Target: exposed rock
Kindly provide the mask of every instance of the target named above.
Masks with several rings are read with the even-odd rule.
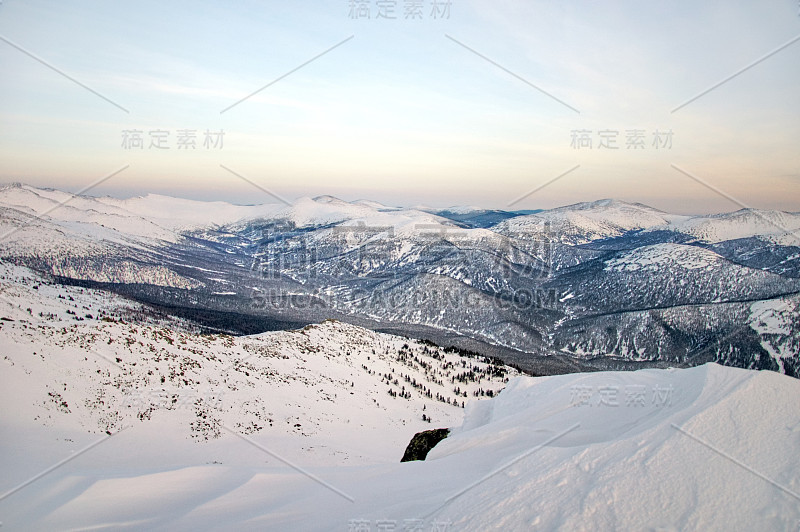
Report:
[[[435,447],[438,443],[449,435],[450,430],[447,428],[440,428],[438,429],[428,430],[416,433],[409,443],[401,460],[401,462],[420,460],[424,461],[429,451]]]

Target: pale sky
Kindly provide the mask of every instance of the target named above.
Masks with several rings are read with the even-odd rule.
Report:
[[[739,206],[725,195],[752,207],[800,211],[800,7],[797,1],[560,2],[451,0],[447,15],[445,1],[423,0],[421,16],[405,18],[409,0],[253,1],[71,1],[3,0],[0,8],[0,179],[77,191],[129,164],[128,168],[92,189],[90,194],[126,197],[150,192],[239,203],[274,202],[269,195],[222,168],[221,164],[285,199],[330,194],[349,200],[366,198],[396,205],[475,205],[493,208],[534,209],[607,198],[642,202],[671,212],[700,213],[737,210]],[[142,148],[123,146],[124,131],[141,130]],[[182,130],[196,131],[196,149],[178,149]],[[204,145],[205,131],[224,132],[222,146]],[[370,18],[352,18],[351,3],[368,7]],[[167,133],[165,151],[152,146],[156,129]],[[380,4],[395,5],[394,20],[377,16]],[[511,203],[568,171],[572,171],[509,207]],[[683,104],[729,77],[724,83],[677,110]],[[264,90],[232,107],[236,102],[285,75]]]

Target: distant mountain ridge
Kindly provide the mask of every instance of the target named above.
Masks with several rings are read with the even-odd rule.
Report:
[[[268,329],[272,323],[320,321],[330,317],[377,329],[389,329],[493,353],[532,369],[561,372],[573,363],[604,368],[629,364],[690,365],[710,361],[797,374],[800,333],[796,312],[800,281],[800,213],[744,209],[725,214],[701,216],[674,215],[641,204],[605,199],[530,213],[454,207],[446,209],[392,207],[367,200],[349,202],[330,196],[300,199],[292,203],[243,206],[149,195],[124,200],[78,196],[58,191],[17,185],[0,188],[0,259],[53,275],[65,282],[89,283],[188,315],[221,312],[244,317],[241,330]],[[759,321],[764,314],[788,317],[788,326],[769,334]]]

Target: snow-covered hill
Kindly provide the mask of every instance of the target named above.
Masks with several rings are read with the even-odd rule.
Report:
[[[466,401],[496,393],[516,371],[481,358],[468,358],[441,348],[332,321],[298,330],[235,338],[224,335],[196,334],[191,324],[178,320],[153,320],[147,307],[95,290],[53,284],[24,268],[5,266],[0,277],[0,335],[6,367],[1,375],[5,423],[51,426],[96,433],[111,432],[164,415],[188,438],[206,440],[219,438],[225,426],[251,434],[263,431],[301,444],[310,435],[324,433],[330,441],[313,452],[322,460],[348,460],[357,448],[347,445],[349,418],[365,438],[393,434],[395,445],[402,446],[410,431],[419,430],[432,422],[452,424]],[[393,452],[388,448],[375,448],[372,453]]]
[[[742,209],[734,212],[715,215],[693,217],[677,221],[669,226],[655,226],[647,229],[654,231],[666,229],[683,234],[704,242],[715,243],[752,237],[760,237],[766,241],[787,246],[800,246],[800,214],[780,211],[752,209]]]
[[[272,215],[280,210],[284,206],[280,204],[268,204],[247,206],[237,205],[219,201],[210,202],[190,200],[154,194],[120,200],[112,197],[102,197],[96,198],[98,202],[111,206],[115,206],[144,218],[155,221],[160,225],[175,231],[184,231],[203,228],[228,225],[245,220],[254,219]]]
[[[684,217],[669,214],[638,203],[629,203],[616,200],[605,199],[597,201],[577,204],[544,211],[529,215],[512,218],[499,224],[495,228],[498,232],[509,234],[528,233],[535,234],[540,233],[559,242],[574,245],[600,239],[618,236],[630,231],[663,226],[683,219]]]
[[[797,291],[798,284],[792,279],[786,279],[778,275],[734,263],[709,250],[693,246],[674,244],[659,244],[616,253],[583,264],[567,271],[552,283],[559,285],[563,291],[573,294],[572,302],[583,306],[583,312],[598,313],[650,308],[733,301],[767,299],[772,296]]]
[[[102,228],[137,241],[176,241],[182,232],[186,231],[230,225],[241,221],[270,216],[284,209],[285,205],[271,204],[245,206],[235,205],[224,202],[204,202],[153,194],[125,199],[83,196],[52,189],[37,188],[27,185],[16,183],[0,187],[0,208],[11,209],[39,217],[58,225],[79,231],[80,226]],[[95,238],[108,239],[107,235],[100,233]]]
[[[15,184],[0,188],[0,206],[5,210],[18,211],[23,214],[37,217],[56,226],[67,234],[84,235],[99,240],[117,241],[127,238],[133,241],[174,241],[177,237],[174,230],[163,226],[156,221],[124,209],[124,202],[112,200],[108,204],[96,198],[87,197],[51,189],[40,189],[24,185]],[[4,233],[8,230],[4,227]]]

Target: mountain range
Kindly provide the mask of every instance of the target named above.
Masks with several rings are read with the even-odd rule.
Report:
[[[747,209],[724,214],[693,216],[671,214],[640,204],[608,199],[540,211],[499,211],[474,207],[400,208],[363,200],[350,202],[329,196],[299,199],[293,203],[241,206],[220,202],[202,202],[154,195],[125,199],[92,197],[16,184],[0,188],[0,260],[47,274],[60,282],[112,291],[220,333],[243,334],[290,328],[332,318],[378,331],[393,332],[497,356],[532,373],[547,374],[581,370],[698,365],[710,361],[744,368],[770,369],[798,377],[800,342],[800,213]]]

